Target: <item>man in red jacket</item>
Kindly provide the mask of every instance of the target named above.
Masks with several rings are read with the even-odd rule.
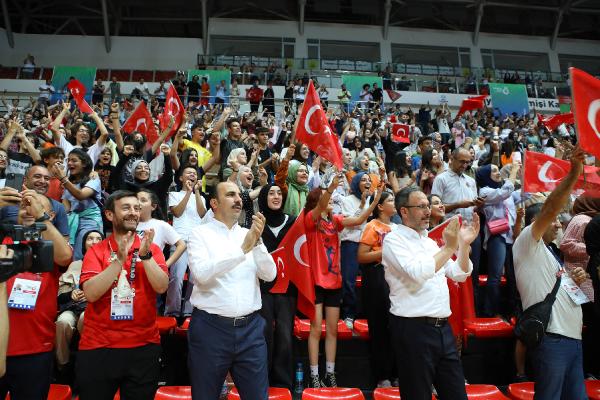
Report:
[[[249,89],[245,89],[247,90],[246,94],[246,98],[250,103],[250,108],[251,112],[258,112],[259,108],[261,102],[263,97],[263,93],[264,93],[262,89],[258,87],[259,81],[255,80],[252,87]]]

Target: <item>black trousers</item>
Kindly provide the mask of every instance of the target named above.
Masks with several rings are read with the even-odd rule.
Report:
[[[269,386],[293,389],[294,379],[293,334],[294,316],[296,312],[297,292],[294,287],[293,293],[277,294],[273,294],[266,291],[261,291],[262,301],[262,308],[260,312],[265,321],[265,327],[264,334],[267,346],[269,375]]]
[[[439,400],[467,400],[463,370],[460,361],[456,348],[455,339],[449,324],[440,327],[436,327],[425,322],[412,318],[405,318],[391,315],[390,319],[392,339],[396,352],[400,392],[403,400],[430,400],[432,395],[432,384],[436,389]]]
[[[160,345],[154,344],[149,344],[144,346],[133,348],[103,348],[91,350],[82,350],[78,351],[76,369],[77,381],[80,392],[79,396],[80,400],[112,400],[119,389],[122,400],[150,400],[154,399],[158,383],[160,369],[159,360],[161,349]]]
[[[53,368],[54,352],[46,352],[28,355],[7,357],[6,364],[6,373],[0,380],[0,399],[4,399],[9,391],[12,400],[46,400],[48,395],[52,377]]]
[[[392,380],[395,376],[395,365],[394,354],[389,350],[392,348],[390,336],[389,323],[389,311],[390,307],[389,292],[389,287],[385,279],[384,267],[380,264],[370,264],[366,265],[361,265],[362,273],[362,284],[363,300],[369,327],[371,362],[371,368],[377,381],[386,380],[384,379]]]
[[[229,370],[242,400],[268,400],[268,392],[267,350],[264,336],[265,322],[258,312],[254,313],[241,323],[234,324],[220,316],[208,313],[194,308],[188,332],[188,363],[192,392],[192,399],[197,400],[213,400],[218,399],[227,373]]]

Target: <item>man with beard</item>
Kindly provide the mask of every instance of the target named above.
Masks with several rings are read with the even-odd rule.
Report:
[[[236,148],[246,148],[242,140],[242,134],[240,122],[237,119],[233,118],[226,122],[228,133],[227,138],[221,140],[220,146],[221,160],[221,172],[228,167],[227,163],[227,159],[231,151]],[[246,153],[248,154],[248,149],[246,149]]]
[[[88,301],[85,319],[85,327],[81,338],[76,369],[81,400],[113,398],[118,389],[122,398],[149,400],[154,398],[159,375],[160,336],[156,324],[156,295],[166,291],[168,284],[167,266],[161,250],[153,243],[154,229],[146,230],[141,241],[136,231],[140,215],[140,205],[135,193],[128,191],[116,191],[106,200],[105,215],[113,226],[113,235],[89,249],[86,253],[83,262],[80,284]]]
[[[194,285],[191,300],[194,309],[189,329],[189,365],[193,399],[218,399],[226,374],[229,370],[242,399],[266,399],[268,388],[267,349],[264,335],[265,321],[259,313],[261,306],[259,279],[269,282],[275,279],[277,271],[275,263],[260,239],[265,223],[265,217],[259,213],[254,214],[251,229],[244,229],[237,224],[242,208],[239,186],[231,182],[221,182],[216,186],[214,197],[209,201],[215,218],[194,229],[190,234],[188,242],[189,264]]]

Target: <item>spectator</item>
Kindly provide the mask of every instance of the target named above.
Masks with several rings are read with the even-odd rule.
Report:
[[[211,90],[210,86],[208,82],[208,79],[206,76],[202,77],[202,81],[200,87],[201,98],[200,99],[200,106],[207,107],[209,107],[208,106],[210,102],[210,90]],[[190,86],[188,82],[188,99],[189,97],[191,92],[192,96],[194,92],[190,89]],[[197,77],[198,76],[194,77],[197,82]],[[196,101],[198,100],[194,100],[192,101]]]
[[[264,92],[264,96],[262,101],[263,107],[263,112],[267,115],[274,115],[275,111],[275,95],[273,90],[272,81],[267,81],[267,88]]]
[[[50,102],[51,95],[55,93],[56,91],[54,87],[52,86],[51,81],[50,79],[46,79],[44,84],[40,85],[39,88],[39,92],[38,102],[41,104],[48,106]]]
[[[264,227],[265,219],[261,214],[255,215],[251,229],[244,229],[237,225],[242,207],[239,190],[234,183],[224,182],[217,185],[215,194],[210,203],[215,218],[193,230],[189,244],[190,254],[189,263],[194,283],[194,289],[191,300],[194,307],[188,342],[192,392],[194,399],[218,399],[227,372],[231,371],[234,382],[242,398],[266,398],[268,389],[268,373],[267,350],[264,336],[265,322],[258,312],[261,306],[259,279],[270,282],[276,277],[277,269],[273,260],[259,240]]]
[[[117,81],[117,77],[112,75],[111,82],[109,85],[110,96],[110,100],[111,104],[116,103],[120,103],[122,100],[121,90],[121,86],[119,82]]]
[[[52,370],[56,329],[55,322],[57,311],[57,297],[60,269],[64,269],[72,260],[72,251],[67,241],[52,223],[53,213],[50,201],[44,196],[28,191],[21,194],[11,188],[2,188],[0,192],[0,205],[19,205],[17,224],[28,226],[41,222],[47,228],[41,232],[42,239],[53,242],[53,271],[39,274],[28,272],[22,272],[8,279],[6,290],[10,293],[8,301],[9,307],[8,315],[11,334],[9,337],[6,364],[6,373],[0,380],[0,397],[5,398],[8,391],[13,399],[47,399],[52,379]],[[17,280],[31,295],[19,296],[18,289],[14,290]]]
[[[566,203],[579,176],[583,170],[584,152],[578,148],[573,154],[571,160],[571,167],[567,175],[547,198],[544,203],[527,207],[525,218],[525,226],[513,245],[516,280],[524,310],[543,300],[557,281],[557,272],[562,271],[562,263],[554,250],[548,246],[556,237],[559,227],[557,216]],[[581,345],[582,315],[581,308],[571,297],[566,290],[558,290],[545,336],[541,339],[541,343],[534,349],[530,349],[535,373],[535,389],[536,397],[543,399],[555,398],[557,393],[562,393],[565,398],[586,398],[585,392]],[[569,275],[576,285],[582,284],[586,277],[584,269],[576,269]]]
[[[21,79],[33,79],[34,77],[35,68],[36,66],[34,57],[30,54],[28,54],[26,58],[25,58],[23,62],[23,66],[21,68]]]
[[[328,106],[328,100],[329,92],[324,84],[320,84],[318,92],[319,98],[324,109],[327,110]]]
[[[347,89],[345,84],[342,84],[341,87],[340,91],[338,95],[338,99],[340,103],[343,112],[349,113],[350,111],[350,106],[351,94]]]
[[[158,87],[154,90],[154,94],[156,99],[161,107],[164,107],[165,102],[168,89],[165,86],[165,81],[161,80]]]
[[[117,191],[107,199],[105,213],[113,228],[113,235],[88,250],[83,262],[80,283],[88,303],[86,310],[84,331],[80,342],[76,370],[80,398],[84,400],[90,398],[113,398],[118,389],[122,398],[154,399],[159,375],[160,338],[156,322],[156,294],[166,291],[168,284],[167,268],[162,252],[153,242],[154,230],[146,231],[142,240],[135,233],[139,222],[140,204],[134,192]]]
[[[224,104],[229,101],[227,101],[227,93],[228,91],[225,82],[225,80],[221,80],[219,84],[216,88],[215,103],[218,104]]]
[[[93,86],[92,93],[92,104],[98,105],[103,103],[103,98],[106,91],[105,87],[102,81],[102,79],[98,78],[95,85]]]
[[[140,79],[132,92],[132,97],[144,100],[145,103],[148,103],[150,94],[149,89],[143,78],[140,78]]]
[[[248,100],[250,104],[250,112],[258,112],[260,104],[263,98],[263,90],[258,87],[258,80],[254,80],[252,87],[246,90],[246,100]]]
[[[430,205],[431,212],[430,215],[429,230],[433,229],[444,221],[445,215],[445,207],[440,197],[436,195],[429,195],[428,198]]]

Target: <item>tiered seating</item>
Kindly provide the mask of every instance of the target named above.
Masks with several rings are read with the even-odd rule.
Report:
[[[155,82],[160,82],[161,80],[168,81],[175,78],[176,72],[177,71],[155,71]]]
[[[72,396],[72,392],[69,385],[51,384],[50,389],[48,395],[48,400],[71,400]],[[10,393],[6,395],[5,400],[11,400]]]
[[[155,396],[155,400],[192,400],[191,390],[191,386],[165,386],[158,389]]]
[[[532,400],[534,397],[534,382],[525,382],[523,383],[513,383],[508,386],[508,394],[511,400]]]
[[[303,391],[302,396],[302,400],[325,400],[329,399],[334,400],[334,399],[355,400],[364,400],[365,398],[361,390],[357,388],[322,388],[318,389],[312,388],[308,388]]]
[[[363,319],[358,319],[354,321],[354,333],[356,333],[361,339],[368,340],[369,338],[369,331],[368,324],[367,320]]]
[[[131,70],[111,70],[110,79],[114,77],[116,77],[118,81],[130,81]]]
[[[175,328],[175,334],[182,337],[187,337],[187,333],[189,328],[190,321],[190,317],[189,317],[185,319],[182,325]]]
[[[485,338],[491,338],[514,337],[513,326],[500,318],[480,318],[476,317],[475,313],[473,289],[470,276],[465,282],[460,284],[461,288],[461,298],[463,317],[464,328],[463,333],[463,341],[466,345],[468,337]]]
[[[594,380],[586,380],[585,382],[587,395],[588,395],[589,400],[600,400],[600,381]]]
[[[141,70],[134,70],[132,73],[132,81],[136,82],[140,80],[140,79],[144,79],[147,82],[151,82],[153,78],[153,71]]]
[[[296,317],[294,324],[294,334],[298,339],[303,340],[307,340],[309,336],[310,332],[310,320],[306,319],[300,319]],[[338,320],[338,340],[344,340],[351,339],[353,335],[352,331],[348,328],[342,320]],[[326,333],[325,322],[324,320],[322,323],[321,338],[325,338]]]
[[[466,385],[467,396],[469,400],[500,400],[509,399],[503,395],[497,387],[492,385],[487,385],[477,384],[475,385]]]
[[[173,331],[177,326],[177,320],[173,317],[157,316],[156,323],[157,326],[161,335],[172,333]]]
[[[376,388],[373,393],[373,400],[396,400],[401,399],[399,392],[399,387],[389,387],[387,388]],[[437,398],[432,394],[432,400]]]
[[[96,74],[96,79],[101,79],[104,81],[110,80],[109,79],[109,71],[106,69],[97,69]]]
[[[478,280],[479,286],[485,286],[487,285],[488,275],[479,275]],[[501,275],[500,286],[505,286],[507,282],[506,277]]]
[[[292,400],[292,396],[290,391],[286,388],[269,387],[268,394],[268,400]],[[237,390],[234,386],[229,393],[227,399],[230,400],[240,400],[240,396]]]

